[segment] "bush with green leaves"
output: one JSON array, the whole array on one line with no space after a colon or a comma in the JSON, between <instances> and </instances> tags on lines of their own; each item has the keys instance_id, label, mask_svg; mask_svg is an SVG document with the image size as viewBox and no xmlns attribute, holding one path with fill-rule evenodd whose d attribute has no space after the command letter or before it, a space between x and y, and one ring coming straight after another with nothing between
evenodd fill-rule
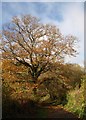
<instances>
[{"instance_id":1,"label":"bush with green leaves","mask_svg":"<svg viewBox=\"0 0 86 120\"><path fill-rule=\"evenodd\" d=\"M84 119L85 113L85 109L84 111L85 105L84 92L84 84L85 80L83 78L80 89L79 87L77 87L73 90L69 91L68 95L67 96L68 102L65 106L65 108L71 112L75 113L78 117Z\"/></svg>"}]
</instances>

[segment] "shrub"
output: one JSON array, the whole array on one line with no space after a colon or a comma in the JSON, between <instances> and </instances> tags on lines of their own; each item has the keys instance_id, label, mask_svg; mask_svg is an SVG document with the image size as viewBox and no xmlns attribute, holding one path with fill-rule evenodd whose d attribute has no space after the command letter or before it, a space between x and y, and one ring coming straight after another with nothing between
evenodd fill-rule
<instances>
[{"instance_id":1,"label":"shrub","mask_svg":"<svg viewBox=\"0 0 86 120\"><path fill-rule=\"evenodd\" d=\"M83 119L83 118L85 115L85 111L84 110L85 106L84 95L84 82L83 80L80 88L77 87L73 90L69 91L68 95L67 96L68 102L65 106L65 108L71 112L76 113L74 114L78 115L78 117Z\"/></svg>"}]
</instances>

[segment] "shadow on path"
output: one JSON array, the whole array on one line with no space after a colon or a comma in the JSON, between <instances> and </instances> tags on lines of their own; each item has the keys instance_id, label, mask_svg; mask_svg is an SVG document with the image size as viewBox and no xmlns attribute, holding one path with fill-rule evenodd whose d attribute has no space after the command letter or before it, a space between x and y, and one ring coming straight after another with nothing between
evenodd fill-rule
<instances>
[{"instance_id":1,"label":"shadow on path","mask_svg":"<svg viewBox=\"0 0 86 120\"><path fill-rule=\"evenodd\" d=\"M15 118L28 119L29 120L30 119L31 120L33 118L50 118L48 119L53 118L57 118L57 119L61 118L66 120L70 119L68 120L72 119L76 120L80 120L80 118L79 118L75 115L72 113L67 111L60 106L28 106L27 103L25 108L25 106L21 107L19 108L21 109L15 109L15 111L11 111L9 115L8 113L7 117L5 116L2 117L4 118L10 119L11 118L12 119L13 118L17 119ZM29 110L26 108L30 107L30 109ZM24 109L23 110L23 111L20 110ZM14 106L13 107L14 109Z\"/></svg>"},{"instance_id":2,"label":"shadow on path","mask_svg":"<svg viewBox=\"0 0 86 120\"><path fill-rule=\"evenodd\" d=\"M71 118L76 120L80 120L80 118L79 118L74 114L70 112L69 112L62 108L57 106L50 106L46 108L48 112L47 111L47 115L48 113L47 118L65 118L63 119L67 118L65 119Z\"/></svg>"}]
</instances>

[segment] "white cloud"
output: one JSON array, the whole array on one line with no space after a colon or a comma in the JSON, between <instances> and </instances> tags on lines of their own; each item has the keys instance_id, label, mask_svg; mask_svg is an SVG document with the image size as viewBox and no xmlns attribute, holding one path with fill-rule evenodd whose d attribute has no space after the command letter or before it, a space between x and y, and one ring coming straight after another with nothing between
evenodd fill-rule
<instances>
[{"instance_id":1,"label":"white cloud","mask_svg":"<svg viewBox=\"0 0 86 120\"><path fill-rule=\"evenodd\" d=\"M57 27L59 27L62 34L66 35L71 34L75 36L79 39L79 43L77 43L79 47L78 46L79 55L78 53L77 57L66 57L66 62L77 63L81 65L85 64L83 63L84 59L84 3L64 3L61 7L59 11L61 15L63 18L63 20L61 21L57 21L59 20L53 19L53 20L48 17L49 13L50 15L50 10L55 8L54 7L52 4L47 4L46 2L47 8L47 10L45 16L42 17L46 19L43 19L44 24L45 23L52 23L57 25ZM56 12L58 12L57 9Z\"/></svg>"},{"instance_id":2,"label":"white cloud","mask_svg":"<svg viewBox=\"0 0 86 120\"><path fill-rule=\"evenodd\" d=\"M62 15L64 19L64 21L60 23L60 26L62 30L64 33L65 35L68 31L69 34L69 32L77 35L78 33L78 35L84 33L83 29L84 31L84 4L80 3L82 4L78 3L70 3L66 5L65 6L62 11Z\"/></svg>"},{"instance_id":3,"label":"white cloud","mask_svg":"<svg viewBox=\"0 0 86 120\"><path fill-rule=\"evenodd\" d=\"M67 34L72 34L78 37L79 41L80 39L79 45L79 49L78 49L80 53L79 54L76 58L69 58L67 57L66 61L69 62L67 61L73 62L80 63L78 64L83 64L84 58L84 4L80 3L71 3L73 4L69 4L69 5L64 7L64 9L62 13L64 20L63 22L59 23L60 28L62 32L62 33Z\"/></svg>"}]
</instances>

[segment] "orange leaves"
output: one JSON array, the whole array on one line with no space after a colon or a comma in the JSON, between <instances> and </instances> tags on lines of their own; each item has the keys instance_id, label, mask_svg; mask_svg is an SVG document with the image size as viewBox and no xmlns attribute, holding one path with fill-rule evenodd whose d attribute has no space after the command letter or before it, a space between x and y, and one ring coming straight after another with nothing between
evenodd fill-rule
<instances>
[{"instance_id":1,"label":"orange leaves","mask_svg":"<svg viewBox=\"0 0 86 120\"><path fill-rule=\"evenodd\" d=\"M2 53L2 57L6 59L7 58L11 55L9 51L4 52Z\"/></svg>"},{"instance_id":2,"label":"orange leaves","mask_svg":"<svg viewBox=\"0 0 86 120\"><path fill-rule=\"evenodd\" d=\"M14 64L12 60L3 60L2 63L2 78L5 80L14 81L18 79L19 79L17 74L18 72L22 72L26 71L25 67L23 66L18 66Z\"/></svg>"},{"instance_id":3,"label":"orange leaves","mask_svg":"<svg viewBox=\"0 0 86 120\"><path fill-rule=\"evenodd\" d=\"M38 54L42 53L42 49L40 48L33 48L33 53Z\"/></svg>"}]
</instances>

